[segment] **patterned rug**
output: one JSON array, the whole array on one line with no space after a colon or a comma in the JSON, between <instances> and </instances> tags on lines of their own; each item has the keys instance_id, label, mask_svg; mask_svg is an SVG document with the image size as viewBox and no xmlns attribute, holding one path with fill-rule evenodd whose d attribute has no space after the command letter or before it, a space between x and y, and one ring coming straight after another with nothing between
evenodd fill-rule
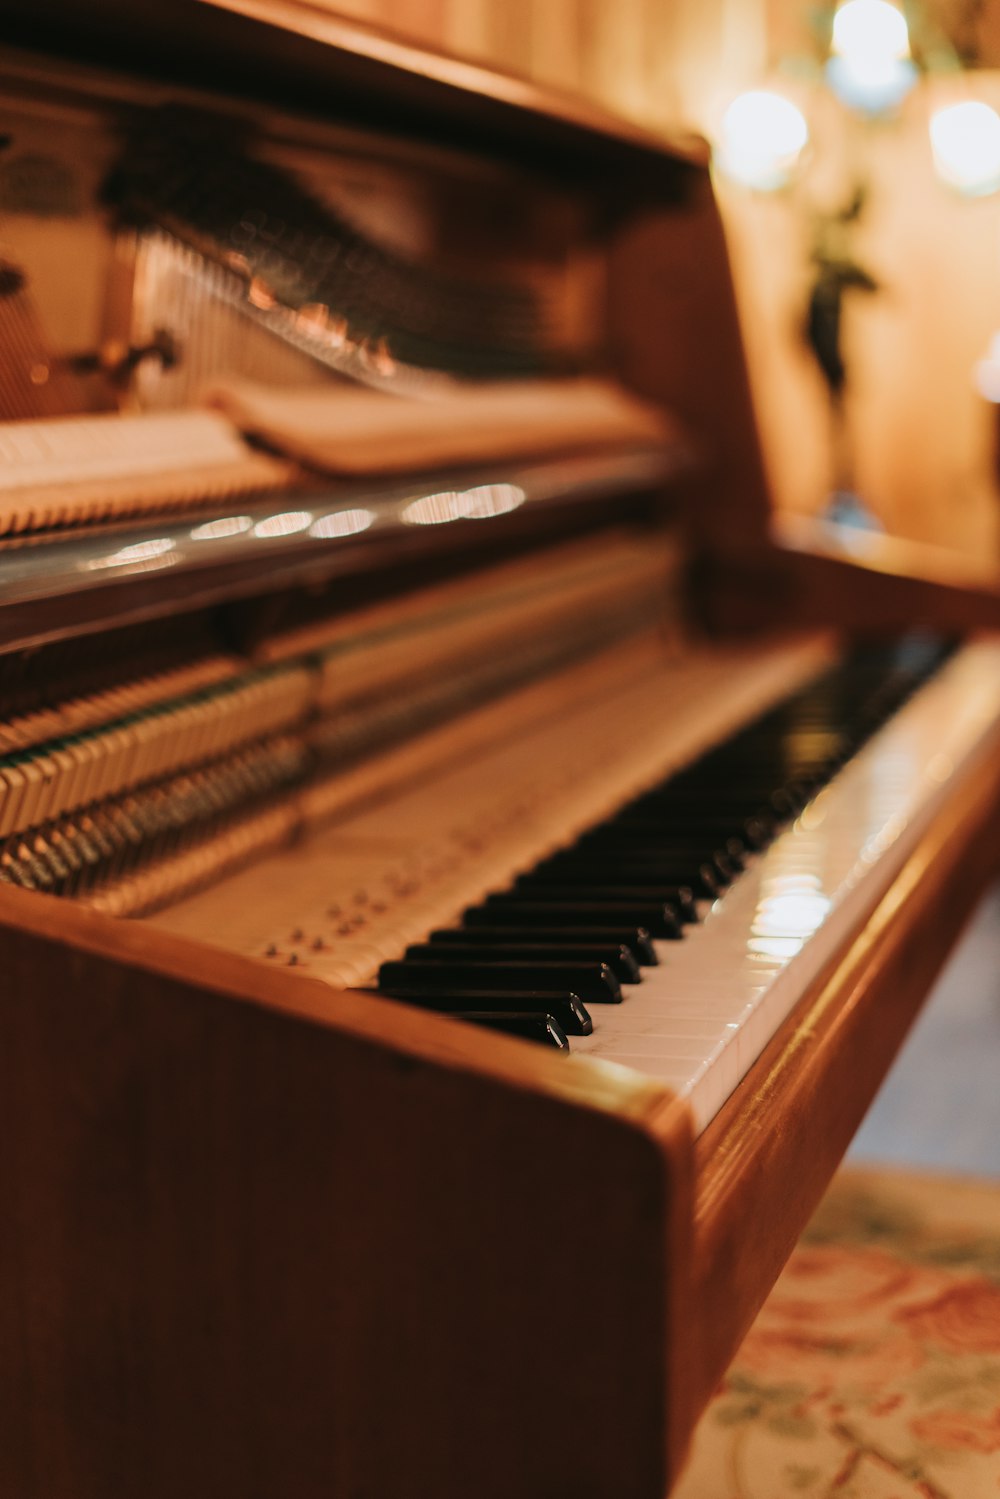
<instances>
[{"instance_id":1,"label":"patterned rug","mask_svg":"<svg viewBox=\"0 0 1000 1499\"><path fill-rule=\"evenodd\" d=\"M837 1178L756 1322L697 1429L689 1467L671 1499L976 1499L1000 1496L1000 1186L896 1173L849 1171Z\"/></svg>"}]
</instances>

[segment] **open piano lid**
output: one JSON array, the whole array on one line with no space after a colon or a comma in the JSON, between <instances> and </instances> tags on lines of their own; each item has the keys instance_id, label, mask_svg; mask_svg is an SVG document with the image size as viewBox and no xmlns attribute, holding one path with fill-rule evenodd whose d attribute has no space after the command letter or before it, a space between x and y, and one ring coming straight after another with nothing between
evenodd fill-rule
<instances>
[{"instance_id":1,"label":"open piano lid","mask_svg":"<svg viewBox=\"0 0 1000 1499\"><path fill-rule=\"evenodd\" d=\"M11 0L4 10L7 43L146 76L286 104L387 133L405 131L452 148L459 139L465 147L594 186L599 182L622 202L675 196L689 169L707 167L707 146L698 136L658 136L573 96L550 90L472 62L431 52L388 31L372 29L302 0L146 0L140 8L124 0L99 0L83 13L73 0Z\"/></svg>"}]
</instances>

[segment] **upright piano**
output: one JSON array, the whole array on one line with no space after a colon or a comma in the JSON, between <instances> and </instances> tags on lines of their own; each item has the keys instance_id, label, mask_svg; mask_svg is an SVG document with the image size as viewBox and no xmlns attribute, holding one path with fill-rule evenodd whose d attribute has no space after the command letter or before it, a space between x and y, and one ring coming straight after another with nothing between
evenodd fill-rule
<instances>
[{"instance_id":1,"label":"upright piano","mask_svg":"<svg viewBox=\"0 0 1000 1499\"><path fill-rule=\"evenodd\" d=\"M343 22L300 0L8 0L0 98L0 1493L12 1499L660 1499L680 1471L690 1430L806 1222L979 891L995 871L1000 795L1000 611L989 590L908 576L892 557L810 557L775 545L723 238L701 143L656 138L576 103Z\"/></svg>"}]
</instances>

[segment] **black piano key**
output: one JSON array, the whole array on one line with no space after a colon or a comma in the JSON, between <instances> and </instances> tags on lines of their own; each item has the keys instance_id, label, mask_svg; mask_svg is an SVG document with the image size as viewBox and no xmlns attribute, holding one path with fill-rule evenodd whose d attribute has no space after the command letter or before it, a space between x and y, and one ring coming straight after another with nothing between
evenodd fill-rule
<instances>
[{"instance_id":1,"label":"black piano key","mask_svg":"<svg viewBox=\"0 0 1000 1499\"><path fill-rule=\"evenodd\" d=\"M659 856L663 862L672 861L675 865L719 861L719 871L730 876L741 865L746 857L746 846L736 834L693 833L685 829L674 829L669 818L660 819L656 818L650 825L651 831L655 832L658 843ZM629 810L624 808L619 815L624 826L632 825ZM601 827L611 830L618 826L619 816L610 818Z\"/></svg>"},{"instance_id":2,"label":"black piano key","mask_svg":"<svg viewBox=\"0 0 1000 1499\"><path fill-rule=\"evenodd\" d=\"M734 872L740 872L744 867L748 852L747 844L739 835L732 835L719 839L707 838L703 836L696 840L689 836L684 840L694 853L699 847L712 849L712 856L724 859ZM670 844L663 850L664 854L672 853L681 847L684 834L679 831L672 834Z\"/></svg>"},{"instance_id":3,"label":"black piano key","mask_svg":"<svg viewBox=\"0 0 1000 1499\"><path fill-rule=\"evenodd\" d=\"M797 783L785 782L779 777L757 785L745 782L734 768L724 775L693 781L672 781L660 791L651 794L647 812L663 815L665 822L668 813L675 808L707 808L717 812L726 812L749 816L769 811L784 821L798 814L812 794L812 788Z\"/></svg>"},{"instance_id":4,"label":"black piano key","mask_svg":"<svg viewBox=\"0 0 1000 1499\"><path fill-rule=\"evenodd\" d=\"M660 845L660 859L673 859L676 863L720 859L720 869L726 870L727 866L741 867L747 855L748 843L739 834L739 825L734 833L732 820L720 827L671 826L682 821L676 813L671 817L658 817L654 810L649 814ZM604 827L618 827L619 816L626 827L631 825L631 811L638 803L630 802L615 816L600 825Z\"/></svg>"},{"instance_id":5,"label":"black piano key","mask_svg":"<svg viewBox=\"0 0 1000 1499\"><path fill-rule=\"evenodd\" d=\"M472 991L489 988L568 990L587 1003L619 1003L623 1000L620 985L612 970L603 963L541 961L523 962L452 958L435 956L417 957L382 964L377 985L387 993L398 994L404 989Z\"/></svg>"},{"instance_id":6,"label":"black piano key","mask_svg":"<svg viewBox=\"0 0 1000 1499\"><path fill-rule=\"evenodd\" d=\"M710 779L736 771L750 784L762 785L778 776L789 780L804 779L827 773L829 766L839 758L842 744L840 735L834 745L828 735L821 749L805 749L802 732L792 731L788 733L759 735L752 740L736 739L724 748L709 755L694 767L681 773L678 778L691 782ZM810 737L814 743L817 737L813 732Z\"/></svg>"},{"instance_id":7,"label":"black piano key","mask_svg":"<svg viewBox=\"0 0 1000 1499\"><path fill-rule=\"evenodd\" d=\"M698 819L709 817L724 819L727 827L735 830L741 824L751 821L762 822L773 830L797 814L801 807L783 791L773 791L763 794L746 795L738 785L681 789L669 783L659 790L646 793L641 802L634 802L617 814L613 821L600 825L584 834L584 838L599 837L609 829L638 825L644 827L656 826L662 831L671 831L681 818Z\"/></svg>"},{"instance_id":8,"label":"black piano key","mask_svg":"<svg viewBox=\"0 0 1000 1499\"><path fill-rule=\"evenodd\" d=\"M696 900L715 900L725 886L708 873L702 881L696 874L690 883L679 884L646 877L640 872L615 878L612 870L592 878L586 873L557 870L551 873L529 874L517 878L512 891L520 899L570 900L578 898L593 901L612 900L669 905L679 922L695 922L698 918Z\"/></svg>"},{"instance_id":9,"label":"black piano key","mask_svg":"<svg viewBox=\"0 0 1000 1499\"><path fill-rule=\"evenodd\" d=\"M582 849L591 845L616 844L621 845L651 843L676 834L685 838L701 838L703 847L713 847L725 842L738 843L744 854L761 850L772 840L778 826L774 818L740 818L715 814L707 810L692 813L678 806L669 816L645 815L635 801L627 805L616 817L584 834L573 847Z\"/></svg>"},{"instance_id":10,"label":"black piano key","mask_svg":"<svg viewBox=\"0 0 1000 1499\"><path fill-rule=\"evenodd\" d=\"M655 842L655 834L646 845L640 846L633 845L627 854L619 856L623 872L641 868L643 874L626 882L636 884L659 880L668 884L692 884L702 877L703 869L715 884L729 884L744 866L742 853L735 858L722 850L715 850L703 843L688 852L672 846L665 835ZM588 855L593 856L590 846L581 840L581 845L562 850L537 863L531 873L540 873L582 863Z\"/></svg>"},{"instance_id":11,"label":"black piano key","mask_svg":"<svg viewBox=\"0 0 1000 1499\"><path fill-rule=\"evenodd\" d=\"M414 1007L449 1014L476 1011L521 1013L530 1012L552 1015L567 1035L590 1035L593 1030L592 1018L583 1003L575 993L564 991L512 989L486 987L453 992L446 988L432 992L425 991L419 986L404 993L395 988L386 997L404 1000Z\"/></svg>"},{"instance_id":12,"label":"black piano key","mask_svg":"<svg viewBox=\"0 0 1000 1499\"><path fill-rule=\"evenodd\" d=\"M623 857L612 851L602 851L596 856L585 850L578 854L571 851L516 878L513 889L545 895L567 889L583 898L607 897L653 900L671 903L683 921L697 921L696 899L713 898L715 891L676 880L674 871L664 871L632 860L630 853Z\"/></svg>"},{"instance_id":13,"label":"black piano key","mask_svg":"<svg viewBox=\"0 0 1000 1499\"><path fill-rule=\"evenodd\" d=\"M740 776L737 769L731 767L723 774L696 778L685 775L672 778L661 787L646 793L642 803L645 811L665 813L674 809L708 810L715 813L728 814L737 811L748 817L768 810L782 819L794 814L801 792L793 796L795 788L789 787L779 774L756 783Z\"/></svg>"},{"instance_id":14,"label":"black piano key","mask_svg":"<svg viewBox=\"0 0 1000 1499\"><path fill-rule=\"evenodd\" d=\"M616 924L643 927L654 937L670 940L681 938L681 921L675 908L668 903L654 903L598 898L575 899L563 898L554 900L503 893L488 896L484 903L465 912L462 920L468 925L519 925L540 927L585 926L591 919L598 927Z\"/></svg>"},{"instance_id":15,"label":"black piano key","mask_svg":"<svg viewBox=\"0 0 1000 1499\"><path fill-rule=\"evenodd\" d=\"M671 803L664 807L631 805L623 809L616 817L581 835L574 846L580 848L613 844L648 844L650 850L660 850L662 859L671 858L676 862L701 861L716 852L732 863L743 862L749 850L763 845L772 837L778 821L773 817L768 825L754 824L760 830L753 844L740 835L743 821L737 813L722 811L720 818L724 832L723 837L709 825L706 809L692 813ZM691 831L680 830L680 836L687 839L688 847L678 847L679 824L686 818ZM703 831L697 832L697 820L703 823Z\"/></svg>"},{"instance_id":16,"label":"black piano key","mask_svg":"<svg viewBox=\"0 0 1000 1499\"><path fill-rule=\"evenodd\" d=\"M747 857L769 843L938 663L934 652L906 664L893 647L856 655L765 712L721 744L623 806L613 816L519 876L510 890L495 893L463 915L461 930L433 933L430 946L454 945L450 960L459 969L488 955L490 964L515 958L530 970L541 963L604 962L608 954L593 952L594 945L614 937L641 966L656 957L651 938L679 938L683 921L697 919L697 898L716 898L745 865ZM637 949L634 928L642 925L645 951Z\"/></svg>"},{"instance_id":17,"label":"black piano key","mask_svg":"<svg viewBox=\"0 0 1000 1499\"><path fill-rule=\"evenodd\" d=\"M455 1011L453 1017L485 1027L537 1042L564 1052L570 1052L570 1044L564 1031L553 1015L539 1012Z\"/></svg>"},{"instance_id":18,"label":"black piano key","mask_svg":"<svg viewBox=\"0 0 1000 1499\"><path fill-rule=\"evenodd\" d=\"M561 926L547 927L508 925L498 923L488 926L467 925L453 929L437 929L430 934L429 941L436 943L465 943L469 942L491 944L497 941L575 943L607 942L622 946L636 964L642 967L657 966L659 962L650 933L644 927Z\"/></svg>"},{"instance_id":19,"label":"black piano key","mask_svg":"<svg viewBox=\"0 0 1000 1499\"><path fill-rule=\"evenodd\" d=\"M584 840L541 861L535 867L539 872L564 868L606 867L624 875L637 871L630 883L640 883L655 880L665 883L690 884L692 880L683 876L698 875L703 866L715 882L729 883L740 871L728 858L720 854L711 859L705 858L705 844L699 855L683 860L666 847L656 829L650 829L644 839L628 838L618 844L611 835L601 843Z\"/></svg>"},{"instance_id":20,"label":"black piano key","mask_svg":"<svg viewBox=\"0 0 1000 1499\"><path fill-rule=\"evenodd\" d=\"M604 963L621 982L637 983L641 981L641 969L630 949L621 943L616 946L606 944L484 941L441 942L433 940L408 947L404 956L408 959L426 959L432 957L438 960L478 962L583 962ZM474 935L489 937L490 929L486 928Z\"/></svg>"}]
</instances>

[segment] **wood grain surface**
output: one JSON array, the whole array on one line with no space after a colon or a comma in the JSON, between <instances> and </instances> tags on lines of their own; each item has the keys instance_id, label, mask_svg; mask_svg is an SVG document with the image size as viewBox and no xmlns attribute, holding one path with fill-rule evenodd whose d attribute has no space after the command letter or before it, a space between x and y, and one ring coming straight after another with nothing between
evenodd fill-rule
<instances>
[{"instance_id":1,"label":"wood grain surface","mask_svg":"<svg viewBox=\"0 0 1000 1499\"><path fill-rule=\"evenodd\" d=\"M800 1003L736 1092L697 1142L692 1300L700 1310L689 1367L696 1405L704 1405L760 1307L839 1162L932 983L986 885L997 874L1000 825L1000 754L985 758L939 815L867 922Z\"/></svg>"},{"instance_id":2,"label":"wood grain surface","mask_svg":"<svg viewBox=\"0 0 1000 1499\"><path fill-rule=\"evenodd\" d=\"M0 1240L0 1491L14 1499L207 1496L241 1499L428 1496L657 1496L684 1438L668 1421L669 1351L681 1346L674 1297L688 1281L685 1244L689 1220L687 1115L656 1087L600 1064L570 1066L529 1046L268 972L235 956L206 961L204 949L20 892L0 890L0 1118L7 1147L0 1155L7 1230Z\"/></svg>"}]
</instances>

